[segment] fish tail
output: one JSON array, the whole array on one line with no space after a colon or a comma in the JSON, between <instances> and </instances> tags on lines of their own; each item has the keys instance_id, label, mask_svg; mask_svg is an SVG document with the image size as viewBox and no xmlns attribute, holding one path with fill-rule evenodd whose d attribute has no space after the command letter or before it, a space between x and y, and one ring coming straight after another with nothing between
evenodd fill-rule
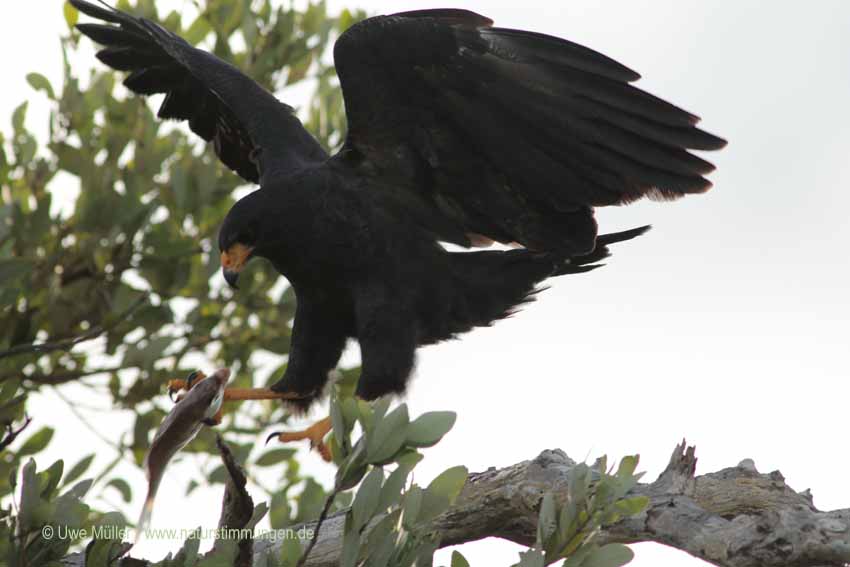
<instances>
[{"instance_id":1,"label":"fish tail","mask_svg":"<svg viewBox=\"0 0 850 567\"><path fill-rule=\"evenodd\" d=\"M138 543L149 526L153 509L155 493L149 491L137 524L136 535L134 545Z\"/></svg>"}]
</instances>

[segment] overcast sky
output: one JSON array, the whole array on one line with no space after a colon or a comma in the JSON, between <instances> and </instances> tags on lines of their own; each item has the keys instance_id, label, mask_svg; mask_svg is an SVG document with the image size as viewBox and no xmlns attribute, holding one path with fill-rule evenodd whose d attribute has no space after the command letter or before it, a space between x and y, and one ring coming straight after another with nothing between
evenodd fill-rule
<instances>
[{"instance_id":1,"label":"overcast sky","mask_svg":"<svg viewBox=\"0 0 850 567\"><path fill-rule=\"evenodd\" d=\"M452 409L460 415L455 429L417 468L417 480L423 483L448 466L464 463L472 470L508 465L558 446L576 459L641 453L648 480L660 474L675 444L684 438L697 445L698 473L713 471L752 457L760 471L781 470L794 490L812 489L816 506L826 509L850 506L847 490L848 330L850 171L850 2L617 0L400 2L360 0L359 5L374 13L451 5L469 8L495 19L498 25L539 31L571 39L609 55L643 74L639 86L701 116L704 128L730 140L727 149L707 157L717 165L712 192L673 203L644 203L598 212L603 232L652 223L655 230L635 241L618 245L607 266L591 274L557 278L535 303L510 320L466 335L462 340L423 349L408 399L413 415L431 409ZM0 92L0 128L8 134L10 110L25 97L33 100L29 124L45 129L45 107L24 81L25 72L38 69L58 84L61 63L57 38L63 26L60 0L6 5L0 24L5 86ZM215 524L219 505L217 492L181 497L190 468L178 468L162 487L153 523L181 527ZM518 545L489 540L462 547L473 566L503 567L517 560ZM638 545L634 567L696 566L704 563L655 545ZM67 446L86 434L71 424L56 435L49 456L68 458ZM47 394L36 401L41 415L65 415L55 399ZM306 455L306 468L330 483L333 469ZM357 5L343 0L331 0L332 7ZM132 473L133 486L142 486L141 474ZM157 551L177 547L173 544L147 547Z\"/></svg>"}]
</instances>

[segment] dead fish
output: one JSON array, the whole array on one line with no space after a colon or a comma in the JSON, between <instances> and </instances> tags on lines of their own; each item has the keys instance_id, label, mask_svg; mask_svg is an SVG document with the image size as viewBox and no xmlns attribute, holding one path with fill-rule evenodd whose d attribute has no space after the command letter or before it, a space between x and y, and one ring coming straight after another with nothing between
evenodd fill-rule
<instances>
[{"instance_id":1,"label":"dead fish","mask_svg":"<svg viewBox=\"0 0 850 567\"><path fill-rule=\"evenodd\" d=\"M225 386L230 376L230 369L222 368L193 386L178 401L159 426L145 459L144 466L148 480L148 493L137 526L136 541L138 541L150 522L155 496L167 465L176 453L195 437L205 424L209 424L220 409L223 401Z\"/></svg>"}]
</instances>

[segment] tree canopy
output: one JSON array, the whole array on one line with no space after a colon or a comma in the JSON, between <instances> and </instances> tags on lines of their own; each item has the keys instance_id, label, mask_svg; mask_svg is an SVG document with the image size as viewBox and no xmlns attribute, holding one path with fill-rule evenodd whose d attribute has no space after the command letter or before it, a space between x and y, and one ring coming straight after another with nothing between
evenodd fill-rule
<instances>
[{"instance_id":1,"label":"tree canopy","mask_svg":"<svg viewBox=\"0 0 850 567\"><path fill-rule=\"evenodd\" d=\"M74 25L80 15L68 4L63 5L68 28L61 41L64 75L60 86L35 71L25 76L33 95L49 99L48 138L40 139L25 128L27 101L18 106L11 119L11 135L0 140L0 384L2 388L0 419L9 434L0 463L0 497L8 509L15 476L23 461L49 445L56 424L46 415L37 415L16 441L12 436L25 422L27 393L74 383L85 388L93 404L132 416L133 427L111 436L116 445L90 448L78 462L65 465L65 486L87 475L98 479L92 490L116 487L128 502L134 487L109 470L88 470L96 451L115 451L115 460L130 459L140 467L154 431L171 405L163 395L167 381L202 367L230 366L234 371L233 386L255 385L282 374L295 298L273 269L259 264L249 286L235 293L221 284L214 241L222 218L238 196L251 189L219 164L212 150L185 128L157 120L151 104L120 86L122 77L91 60ZM340 143L344 127L342 101L327 48L340 32L365 15L359 11L328 15L324 2L310 2L301 9L289 3L263 1L201 0L184 12L159 12L154 0L119 1L116 7L149 17L234 64L271 90L304 102L298 112L311 132L329 149ZM252 452L257 436L269 425L287 421L281 405L253 405L251 409L231 408L220 430L242 464L249 458L256 467L278 467L282 482L267 495L274 503L271 524L281 526L316 515L325 495L318 482L300 475L294 449L278 447ZM204 431L186 450L217 455L213 430ZM225 470L219 465L209 476L209 483L224 482ZM288 493L294 485L301 488L297 500Z\"/></svg>"}]
</instances>

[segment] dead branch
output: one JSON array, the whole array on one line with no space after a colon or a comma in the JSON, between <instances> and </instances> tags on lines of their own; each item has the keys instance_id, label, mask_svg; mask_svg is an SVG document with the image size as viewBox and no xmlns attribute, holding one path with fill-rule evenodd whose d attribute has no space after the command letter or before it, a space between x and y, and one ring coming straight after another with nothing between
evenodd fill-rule
<instances>
[{"instance_id":1,"label":"dead branch","mask_svg":"<svg viewBox=\"0 0 850 567\"><path fill-rule=\"evenodd\" d=\"M679 549L715 565L726 567L840 567L850 562L850 508L825 512L817 510L808 491L799 493L790 488L778 470L768 474L759 473L750 459L716 472L695 476L696 458L694 449L683 442L674 451L667 467L655 482L638 484L631 494L648 496L650 504L643 513L620 522L601 534L602 542L655 542ZM491 537L498 537L529 546L535 537L539 504L544 492L565 495L567 472L575 463L562 450L546 450L534 459L506 467L472 474L454 506L446 513L434 520L431 529L440 536L443 547ZM337 565L340 556L345 513L340 512L328 517L307 563L307 567L329 567ZM259 539L254 542L254 554L276 551L277 543ZM65 565L82 566L82 559L69 557ZM313 527L315 523L292 528Z\"/></svg>"}]
</instances>

